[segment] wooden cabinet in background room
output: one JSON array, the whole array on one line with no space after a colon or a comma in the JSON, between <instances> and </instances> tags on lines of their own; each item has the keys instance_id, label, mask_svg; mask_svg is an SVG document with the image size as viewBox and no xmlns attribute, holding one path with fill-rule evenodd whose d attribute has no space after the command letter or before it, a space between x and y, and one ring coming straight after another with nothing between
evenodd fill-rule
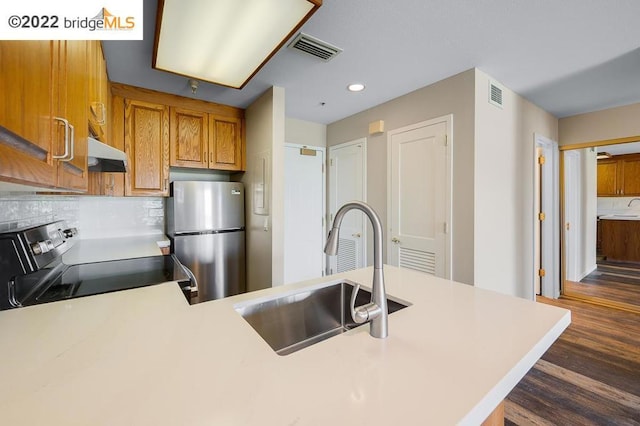
<instances>
[{"instance_id":1,"label":"wooden cabinet in background room","mask_svg":"<svg viewBox=\"0 0 640 426\"><path fill-rule=\"evenodd\" d=\"M606 197L607 196L627 197L640 195L640 154L627 154L610 157L612 158L598 160L597 167L597 192L598 196Z\"/></svg>"},{"instance_id":2,"label":"wooden cabinet in background room","mask_svg":"<svg viewBox=\"0 0 640 426\"><path fill-rule=\"evenodd\" d=\"M0 74L0 89L3 99L0 116L0 179L19 184L84 191L87 186L87 83L88 78L87 63L87 41L1 41L0 46L0 62L3 68Z\"/></svg>"},{"instance_id":3,"label":"wooden cabinet in background room","mask_svg":"<svg viewBox=\"0 0 640 426\"><path fill-rule=\"evenodd\" d=\"M171 156L170 165L176 167L204 168L220 170L239 171L244 170L244 147L242 123L242 119L238 118L220 116L199 111L190 110L176 107L172 107L170 117L170 148Z\"/></svg>"},{"instance_id":4,"label":"wooden cabinet in background room","mask_svg":"<svg viewBox=\"0 0 640 426\"><path fill-rule=\"evenodd\" d=\"M165 105L142 101L124 99L124 130L125 152L130 159L129 170L125 178L125 195L141 195L168 196L169 168L169 108ZM114 97L114 110L116 101L118 97Z\"/></svg>"},{"instance_id":5,"label":"wooden cabinet in background room","mask_svg":"<svg viewBox=\"0 0 640 426\"><path fill-rule=\"evenodd\" d=\"M634 220L600 220L601 224L601 245L602 255L606 256L606 260L619 261L623 261L640 262L640 221Z\"/></svg>"}]
</instances>

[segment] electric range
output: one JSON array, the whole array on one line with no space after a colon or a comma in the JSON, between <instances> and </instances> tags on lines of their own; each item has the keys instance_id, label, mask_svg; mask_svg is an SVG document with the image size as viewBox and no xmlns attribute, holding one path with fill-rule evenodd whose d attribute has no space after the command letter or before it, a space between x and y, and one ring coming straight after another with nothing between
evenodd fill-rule
<instances>
[{"instance_id":1,"label":"electric range","mask_svg":"<svg viewBox=\"0 0 640 426\"><path fill-rule=\"evenodd\" d=\"M51 223L0 233L0 310L15 308L141 287L176 280L188 301L195 284L190 274L174 255L146 257L71 265L64 264L61 256L74 245L78 238L78 230L67 226L66 221L57 221Z\"/></svg>"}]
</instances>

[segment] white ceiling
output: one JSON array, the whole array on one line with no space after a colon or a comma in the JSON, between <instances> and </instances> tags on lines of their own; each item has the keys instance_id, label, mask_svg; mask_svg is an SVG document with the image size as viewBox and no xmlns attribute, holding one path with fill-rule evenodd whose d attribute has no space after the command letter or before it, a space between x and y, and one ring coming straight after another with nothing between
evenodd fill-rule
<instances>
[{"instance_id":1,"label":"white ceiling","mask_svg":"<svg viewBox=\"0 0 640 426\"><path fill-rule=\"evenodd\" d=\"M603 146L597 147L597 152L606 152L612 155L619 155L636 153L640 153L640 142L632 142L629 143L614 145Z\"/></svg>"},{"instance_id":2,"label":"white ceiling","mask_svg":"<svg viewBox=\"0 0 640 426\"><path fill-rule=\"evenodd\" d=\"M201 82L196 98L245 108L272 85L285 87L287 117L328 124L476 66L510 88L558 117L640 102L640 0L324 0L322 6L303 27L302 31L344 49L342 53L327 63L287 48L281 49L241 91ZM144 41L104 41L110 80L186 96L192 96L186 78L151 69L157 0L144 0ZM366 84L366 91L358 93L347 92L346 85L356 81Z\"/></svg>"}]
</instances>

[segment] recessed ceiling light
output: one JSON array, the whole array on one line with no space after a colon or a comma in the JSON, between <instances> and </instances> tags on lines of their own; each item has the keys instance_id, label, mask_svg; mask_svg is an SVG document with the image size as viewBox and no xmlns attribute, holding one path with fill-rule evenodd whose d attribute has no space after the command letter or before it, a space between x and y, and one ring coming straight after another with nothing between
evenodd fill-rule
<instances>
[{"instance_id":1,"label":"recessed ceiling light","mask_svg":"<svg viewBox=\"0 0 640 426\"><path fill-rule=\"evenodd\" d=\"M359 92L364 90L365 89L365 85L361 83L352 83L347 87L349 91L354 92Z\"/></svg>"}]
</instances>

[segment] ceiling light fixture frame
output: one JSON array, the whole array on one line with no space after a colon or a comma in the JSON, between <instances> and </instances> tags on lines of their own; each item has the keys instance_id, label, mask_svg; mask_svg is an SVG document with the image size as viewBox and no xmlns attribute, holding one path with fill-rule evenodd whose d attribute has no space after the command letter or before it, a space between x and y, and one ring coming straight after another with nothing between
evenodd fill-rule
<instances>
[{"instance_id":1,"label":"ceiling light fixture frame","mask_svg":"<svg viewBox=\"0 0 640 426\"><path fill-rule=\"evenodd\" d=\"M175 69L170 69L165 65L158 63L158 53L160 48L161 34L163 26L163 20L165 7L165 3L171 0L159 0L158 3L154 44L152 63L152 67L155 69L168 72L190 78L193 78L226 87L237 89L243 89L248 83L260 70L286 43L322 5L322 0L300 0L301 2L310 3L310 8L306 14L300 18L297 24L293 26L290 31L283 36L279 43L276 44L253 71L239 84L235 84L223 81L217 81L202 75L194 75L190 72L185 72ZM201 45L203 40L194 40L195 45ZM243 49L238 49L237 52L243 52ZM233 16L228 18L233 22ZM267 25L264 21L261 25ZM185 3L184 8L189 6ZM247 31L251 31L250 27Z\"/></svg>"}]
</instances>

